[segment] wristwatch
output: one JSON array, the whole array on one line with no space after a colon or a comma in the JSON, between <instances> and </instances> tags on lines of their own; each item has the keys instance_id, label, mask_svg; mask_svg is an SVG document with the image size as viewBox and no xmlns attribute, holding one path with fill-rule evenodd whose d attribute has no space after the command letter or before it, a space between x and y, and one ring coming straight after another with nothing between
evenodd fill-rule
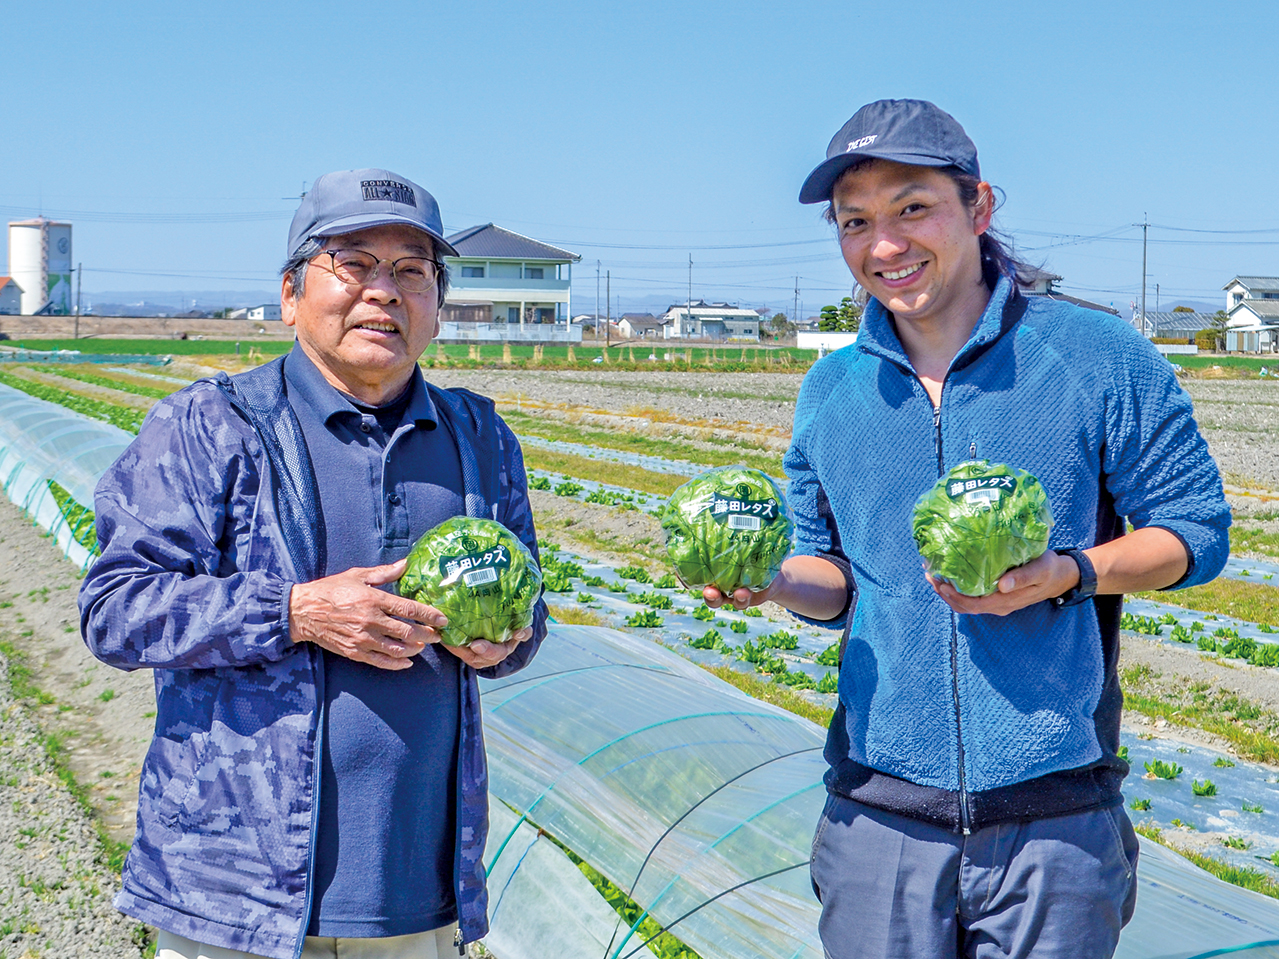
<instances>
[{"instance_id":1,"label":"wristwatch","mask_svg":"<svg viewBox=\"0 0 1279 959\"><path fill-rule=\"evenodd\" d=\"M1097 579L1094 566L1083 550L1074 547L1054 550L1059 555L1070 557L1078 565L1080 576L1078 584L1062 594L1050 600L1057 609L1076 605L1094 597L1097 590Z\"/></svg>"}]
</instances>

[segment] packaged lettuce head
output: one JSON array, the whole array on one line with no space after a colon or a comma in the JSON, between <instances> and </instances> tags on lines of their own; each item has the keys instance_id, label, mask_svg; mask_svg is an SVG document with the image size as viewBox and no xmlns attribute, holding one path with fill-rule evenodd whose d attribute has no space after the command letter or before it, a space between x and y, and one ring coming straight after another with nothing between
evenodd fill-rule
<instances>
[{"instance_id":1,"label":"packaged lettuce head","mask_svg":"<svg viewBox=\"0 0 1279 959\"><path fill-rule=\"evenodd\" d=\"M534 607L540 595L543 575L528 549L513 533L497 522L483 518L452 517L420 536L409 555L407 569L397 586L399 594L438 609L448 617L448 624L441 633L444 644L464 647L476 638L503 643L514 633L532 624Z\"/></svg>"},{"instance_id":2,"label":"packaged lettuce head","mask_svg":"<svg viewBox=\"0 0 1279 959\"><path fill-rule=\"evenodd\" d=\"M914 510L913 535L930 574L949 582L962 594L979 597L995 591L999 577L1008 570L1033 560L1046 551L1053 520L1045 489L1034 476L1023 470L982 460L960 462L919 499Z\"/></svg>"},{"instance_id":3,"label":"packaged lettuce head","mask_svg":"<svg viewBox=\"0 0 1279 959\"><path fill-rule=\"evenodd\" d=\"M793 521L781 489L766 473L741 466L726 466L702 472L675 490L661 516L667 551L683 584L692 587L714 585L726 594L742 586L758 591L771 583L792 547Z\"/></svg>"}]
</instances>

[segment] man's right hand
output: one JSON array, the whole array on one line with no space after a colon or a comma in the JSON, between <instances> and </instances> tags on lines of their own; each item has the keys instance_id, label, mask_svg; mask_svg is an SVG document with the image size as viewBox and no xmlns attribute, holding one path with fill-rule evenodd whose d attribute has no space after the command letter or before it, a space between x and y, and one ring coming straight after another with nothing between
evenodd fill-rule
<instances>
[{"instance_id":1,"label":"man's right hand","mask_svg":"<svg viewBox=\"0 0 1279 959\"><path fill-rule=\"evenodd\" d=\"M375 588L399 580L406 568L406 559L397 563L367 568L353 568L344 572L293 586L289 597L289 628L293 642L312 642L329 651L355 661L386 669L406 669L412 666L411 657L422 651L427 644L440 642L439 630L447 624L446 616L436 608Z\"/></svg>"}]
</instances>

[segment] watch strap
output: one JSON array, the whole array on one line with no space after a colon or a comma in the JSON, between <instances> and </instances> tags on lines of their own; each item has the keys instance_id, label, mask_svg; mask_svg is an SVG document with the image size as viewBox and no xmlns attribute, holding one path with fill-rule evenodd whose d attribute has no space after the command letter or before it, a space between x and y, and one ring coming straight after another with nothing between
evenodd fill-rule
<instances>
[{"instance_id":1,"label":"watch strap","mask_svg":"<svg viewBox=\"0 0 1279 959\"><path fill-rule=\"evenodd\" d=\"M1097 578L1094 566L1082 549L1071 547L1054 550L1059 555L1070 557L1079 568L1080 579L1078 584L1059 596L1052 598L1051 602L1057 609L1079 604L1095 596L1097 588Z\"/></svg>"}]
</instances>

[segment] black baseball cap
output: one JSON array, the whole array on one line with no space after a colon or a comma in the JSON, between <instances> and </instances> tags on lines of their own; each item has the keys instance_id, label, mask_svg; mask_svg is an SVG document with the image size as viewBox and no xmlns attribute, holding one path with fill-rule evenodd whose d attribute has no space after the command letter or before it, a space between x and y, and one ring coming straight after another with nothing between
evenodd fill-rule
<instances>
[{"instance_id":1,"label":"black baseball cap","mask_svg":"<svg viewBox=\"0 0 1279 959\"><path fill-rule=\"evenodd\" d=\"M827 159L811 172L800 189L800 203L830 202L834 184L846 169L862 159L877 158L913 165L957 168L963 172L981 178L976 147L958 122L950 115L927 100L878 100L862 107L833 137L826 152Z\"/></svg>"},{"instance_id":2,"label":"black baseball cap","mask_svg":"<svg viewBox=\"0 0 1279 959\"><path fill-rule=\"evenodd\" d=\"M303 198L290 226L287 258L292 259L310 239L345 234L381 225L404 224L428 234L434 242L437 256L457 256L456 250L444 239L441 215L435 197L408 179L383 169L362 169L329 173L318 178Z\"/></svg>"}]
</instances>

